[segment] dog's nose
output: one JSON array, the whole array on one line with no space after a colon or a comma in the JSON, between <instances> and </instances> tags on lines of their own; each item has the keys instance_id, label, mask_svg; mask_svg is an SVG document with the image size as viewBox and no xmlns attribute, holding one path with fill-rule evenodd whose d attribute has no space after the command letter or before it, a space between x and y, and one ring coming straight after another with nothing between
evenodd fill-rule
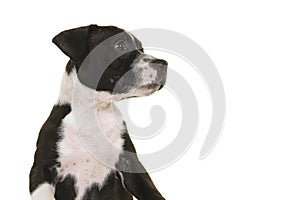
<instances>
[{"instance_id":1,"label":"dog's nose","mask_svg":"<svg viewBox=\"0 0 300 200\"><path fill-rule=\"evenodd\" d=\"M167 65L168 65L167 61L166 61L162 59L154 59L150 61L150 65L157 71L156 82L157 83L161 85L164 85L166 81L167 69Z\"/></svg>"},{"instance_id":2,"label":"dog's nose","mask_svg":"<svg viewBox=\"0 0 300 200\"><path fill-rule=\"evenodd\" d=\"M167 66L168 65L167 61L166 61L162 59L154 59L153 61L152 59L150 63L152 64L156 64L158 65Z\"/></svg>"}]
</instances>

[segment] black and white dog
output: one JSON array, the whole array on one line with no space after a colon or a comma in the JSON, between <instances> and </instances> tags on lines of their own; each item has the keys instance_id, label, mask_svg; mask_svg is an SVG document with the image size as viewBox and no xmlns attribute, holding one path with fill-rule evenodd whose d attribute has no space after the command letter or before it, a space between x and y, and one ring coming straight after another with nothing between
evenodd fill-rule
<instances>
[{"instance_id":1,"label":"black and white dog","mask_svg":"<svg viewBox=\"0 0 300 200\"><path fill-rule=\"evenodd\" d=\"M103 26L91 25L64 31L54 37L53 42L70 58L63 77L59 97L48 118L40 130L34 161L30 174L30 191L32 200L98 200L102 199L117 200L127 200L135 198L146 200L157 200L164 199L153 183L148 174L136 156L136 152L120 113L113 103L126 98L149 95L163 87L166 80L167 62L144 53L140 41L130 33L113 26Z\"/></svg>"}]
</instances>

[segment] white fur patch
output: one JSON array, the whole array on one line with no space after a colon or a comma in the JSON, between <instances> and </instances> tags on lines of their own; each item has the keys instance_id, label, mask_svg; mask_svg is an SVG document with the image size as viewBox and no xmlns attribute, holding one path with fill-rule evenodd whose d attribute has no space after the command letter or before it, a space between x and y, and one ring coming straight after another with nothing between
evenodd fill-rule
<instances>
[{"instance_id":1,"label":"white fur patch","mask_svg":"<svg viewBox=\"0 0 300 200\"><path fill-rule=\"evenodd\" d=\"M72 72L69 73L71 74L67 74L67 72L64 73L61 83L59 96L57 102L58 105L66 104L67 103L71 103L73 95L73 87L77 76L76 75L75 67Z\"/></svg>"},{"instance_id":2,"label":"white fur patch","mask_svg":"<svg viewBox=\"0 0 300 200\"><path fill-rule=\"evenodd\" d=\"M77 195L76 199L79 200L85 193L85 192L92 184L97 183L99 187L101 187L106 178L113 169L119 158L124 141L121 137L122 132L124 128L120 112L111 101L112 95L106 92L97 92L84 86L77 80L75 80L72 91L72 96L71 103L72 111L63 120L61 131L63 138L58 144L59 157L58 160L62 165L57 169L59 176L64 177L69 174L75 177Z\"/></svg>"},{"instance_id":3,"label":"white fur patch","mask_svg":"<svg viewBox=\"0 0 300 200\"><path fill-rule=\"evenodd\" d=\"M31 195L31 200L54 200L54 187L48 183L44 183L42 184L36 189L35 189Z\"/></svg>"}]
</instances>

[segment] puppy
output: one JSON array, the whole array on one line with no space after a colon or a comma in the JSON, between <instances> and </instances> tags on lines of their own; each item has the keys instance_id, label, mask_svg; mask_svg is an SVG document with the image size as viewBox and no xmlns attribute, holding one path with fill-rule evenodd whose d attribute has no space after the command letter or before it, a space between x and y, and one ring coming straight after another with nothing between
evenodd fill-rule
<instances>
[{"instance_id":1,"label":"puppy","mask_svg":"<svg viewBox=\"0 0 300 200\"><path fill-rule=\"evenodd\" d=\"M104 26L90 25L69 30L62 32L53 38L54 44L70 58L63 76L59 97L48 118L40 130L33 165L30 172L30 191L32 200L98 200L102 199L117 200L129 200L135 198L143 200L159 200L164 199L153 183L148 174L138 159L134 146L129 136L125 123L122 119L119 110L115 107L114 102L127 98L149 95L162 88L166 80L167 62L144 53L141 43L136 37L122 29L112 26Z\"/></svg>"}]
</instances>

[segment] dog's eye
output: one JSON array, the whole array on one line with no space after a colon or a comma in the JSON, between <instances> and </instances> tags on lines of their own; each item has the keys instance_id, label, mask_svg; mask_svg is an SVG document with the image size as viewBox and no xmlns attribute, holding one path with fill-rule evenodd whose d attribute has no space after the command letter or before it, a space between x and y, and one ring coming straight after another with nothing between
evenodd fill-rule
<instances>
[{"instance_id":1,"label":"dog's eye","mask_svg":"<svg viewBox=\"0 0 300 200\"><path fill-rule=\"evenodd\" d=\"M125 51L127 48L124 42L123 41L119 41L114 44L114 48L121 51Z\"/></svg>"}]
</instances>

